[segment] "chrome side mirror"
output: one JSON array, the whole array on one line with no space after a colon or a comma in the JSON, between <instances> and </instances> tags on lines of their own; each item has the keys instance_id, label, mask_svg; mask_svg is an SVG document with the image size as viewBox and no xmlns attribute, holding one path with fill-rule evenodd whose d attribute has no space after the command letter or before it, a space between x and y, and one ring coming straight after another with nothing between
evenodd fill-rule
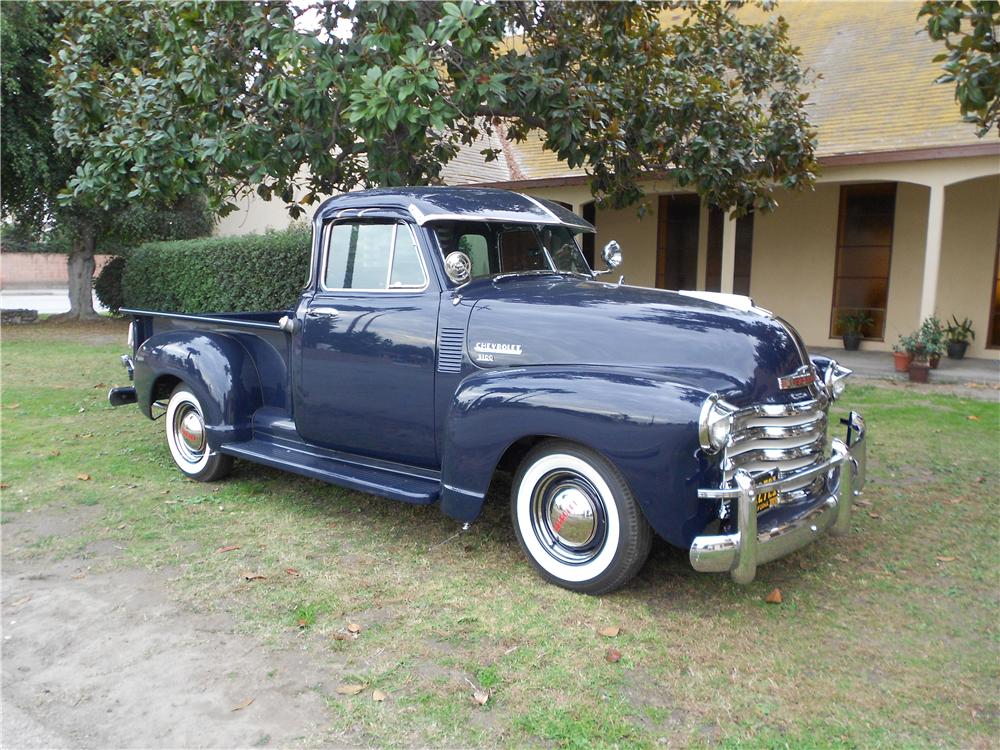
<instances>
[{"instance_id":1,"label":"chrome side mirror","mask_svg":"<svg viewBox=\"0 0 1000 750\"><path fill-rule=\"evenodd\" d=\"M448 277L453 283L461 285L469 281L471 277L472 267L472 263L470 258L465 252L455 251L448 254L445 260L445 270Z\"/></svg>"},{"instance_id":2,"label":"chrome side mirror","mask_svg":"<svg viewBox=\"0 0 1000 750\"><path fill-rule=\"evenodd\" d=\"M610 271L616 268L622 263L622 252L619 243L614 240L610 240L604 247L602 251L602 258Z\"/></svg>"}]
</instances>

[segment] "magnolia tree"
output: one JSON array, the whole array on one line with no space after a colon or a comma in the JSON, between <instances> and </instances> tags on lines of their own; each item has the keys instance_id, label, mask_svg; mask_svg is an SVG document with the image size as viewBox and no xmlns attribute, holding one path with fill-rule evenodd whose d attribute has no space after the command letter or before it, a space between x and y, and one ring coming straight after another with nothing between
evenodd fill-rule
<instances>
[{"instance_id":1,"label":"magnolia tree","mask_svg":"<svg viewBox=\"0 0 1000 750\"><path fill-rule=\"evenodd\" d=\"M514 141L537 136L570 167L585 167L601 204L616 207L642 203L641 180L668 172L681 186L691 186L710 203L739 210L772 208L775 186L797 190L813 182L815 140L805 110L807 77L780 17L748 24L736 12L740 3L442 2L269 2L84 3L67 6L51 65L56 139L81 155L66 196L98 205L141 198L169 201L186 192L202 191L224 212L233 196L249 189L285 200L294 217L318 195L364 187L434 184L461 147L500 127ZM112 32L119 41L112 51L100 44ZM483 159L496 159L497 151L485 149Z\"/></svg>"},{"instance_id":2,"label":"magnolia tree","mask_svg":"<svg viewBox=\"0 0 1000 750\"><path fill-rule=\"evenodd\" d=\"M167 199L121 201L116 193L99 201L88 195L59 196L67 190L69 181L83 165L78 147L60 148L53 137L53 104L46 95L49 51L56 41L55 33L69 6L55 3L5 3L0 6L0 91L0 210L2 214L4 251L43 251L67 254L70 311L65 317L82 318L96 316L91 298L96 251L118 252L123 246L147 240L197 236L211 232L212 218L204 200L178 189ZM115 35L106 35L101 47L93 46L106 60Z\"/></svg>"},{"instance_id":3,"label":"magnolia tree","mask_svg":"<svg viewBox=\"0 0 1000 750\"><path fill-rule=\"evenodd\" d=\"M996 0L936 0L924 3L917 15L926 22L925 28L931 39L942 43L947 51L935 57L935 62L943 63L941 75L936 79L937 83L954 85L956 99L965 120L978 125L978 137L983 137L1000 122L1000 2Z\"/></svg>"}]
</instances>

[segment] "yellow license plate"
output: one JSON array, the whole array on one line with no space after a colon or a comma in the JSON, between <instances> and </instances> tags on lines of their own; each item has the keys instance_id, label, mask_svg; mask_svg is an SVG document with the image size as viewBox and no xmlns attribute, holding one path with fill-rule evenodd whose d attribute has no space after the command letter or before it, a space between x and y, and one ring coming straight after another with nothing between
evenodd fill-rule
<instances>
[{"instance_id":1,"label":"yellow license plate","mask_svg":"<svg viewBox=\"0 0 1000 750\"><path fill-rule=\"evenodd\" d=\"M778 498L778 494L777 490L766 490L757 494L756 499L756 505L758 513L762 512L777 504ZM776 477L772 476L760 480L760 484L767 484L776 481Z\"/></svg>"}]
</instances>

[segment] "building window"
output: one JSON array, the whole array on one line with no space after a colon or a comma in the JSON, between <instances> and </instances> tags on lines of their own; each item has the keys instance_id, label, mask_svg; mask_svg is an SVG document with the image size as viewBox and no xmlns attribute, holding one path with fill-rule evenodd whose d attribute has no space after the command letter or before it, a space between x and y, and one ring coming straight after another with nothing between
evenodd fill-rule
<instances>
[{"instance_id":1,"label":"building window","mask_svg":"<svg viewBox=\"0 0 1000 750\"><path fill-rule=\"evenodd\" d=\"M693 290L697 288L697 261L700 201L698 195L680 194L659 197L658 224L656 286L660 288L679 290Z\"/></svg>"},{"instance_id":2,"label":"building window","mask_svg":"<svg viewBox=\"0 0 1000 750\"><path fill-rule=\"evenodd\" d=\"M998 221L997 244L997 251L993 277L991 305L987 346L991 348L1000 348L1000 221Z\"/></svg>"},{"instance_id":3,"label":"building window","mask_svg":"<svg viewBox=\"0 0 1000 750\"><path fill-rule=\"evenodd\" d=\"M831 339L842 335L840 321L844 316L855 314L867 315L871 321L862 331L864 339L884 340L895 207L896 183L845 185L841 187L834 286L830 330Z\"/></svg>"},{"instance_id":4,"label":"building window","mask_svg":"<svg viewBox=\"0 0 1000 750\"><path fill-rule=\"evenodd\" d=\"M595 234L591 233L584 233L582 236L582 250L585 258L591 269L596 268L595 263ZM582 218L596 227L596 209L595 202L591 201L582 206Z\"/></svg>"},{"instance_id":5,"label":"building window","mask_svg":"<svg viewBox=\"0 0 1000 750\"><path fill-rule=\"evenodd\" d=\"M749 296L750 292L754 219L751 213L737 219L736 226L734 280L733 278L733 293ZM706 267L706 280L705 291L721 292L722 240L725 211L718 208L712 208L709 213Z\"/></svg>"}]
</instances>

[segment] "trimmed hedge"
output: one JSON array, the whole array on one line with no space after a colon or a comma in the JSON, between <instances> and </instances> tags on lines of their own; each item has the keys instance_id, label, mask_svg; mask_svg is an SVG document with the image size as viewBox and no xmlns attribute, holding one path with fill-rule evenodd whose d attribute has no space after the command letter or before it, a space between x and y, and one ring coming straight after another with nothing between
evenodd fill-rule
<instances>
[{"instance_id":1,"label":"trimmed hedge","mask_svg":"<svg viewBox=\"0 0 1000 750\"><path fill-rule=\"evenodd\" d=\"M298 226L284 231L264 234L148 243L129 252L122 276L123 307L186 313L241 312L288 309L296 304L308 273L311 249L310 228Z\"/></svg>"}]
</instances>

